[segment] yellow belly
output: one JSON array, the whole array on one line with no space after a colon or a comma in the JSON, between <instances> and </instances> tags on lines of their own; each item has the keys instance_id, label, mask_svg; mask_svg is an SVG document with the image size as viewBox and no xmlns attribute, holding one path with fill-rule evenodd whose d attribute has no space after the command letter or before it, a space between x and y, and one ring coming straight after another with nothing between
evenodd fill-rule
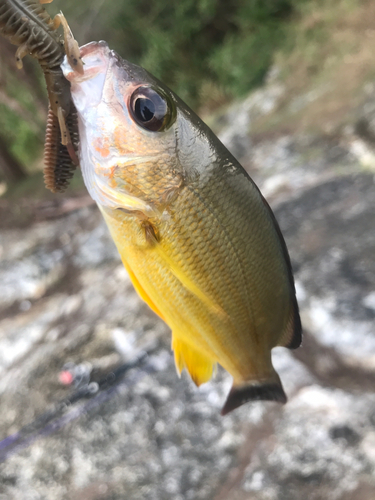
<instances>
[{"instance_id":1,"label":"yellow belly","mask_svg":"<svg viewBox=\"0 0 375 500\"><path fill-rule=\"evenodd\" d=\"M176 219L162 224L160 242L153 245L146 241L144 232L138 218L118 210L101 209L126 268L138 293L148 304L172 329L172 347L175 353L176 366L179 373L185 367L197 385L210 379L218 362L233 376L235 383L253 379L267 379L273 371L269 351L277 344L289 314L288 293L285 289L285 280L272 264L272 273L277 276L272 297L268 292L269 284L262 296L262 285L256 275L253 286L258 287L259 299L249 298L248 277L241 268L249 264L239 262L238 250L219 236L213 223L209 223L209 213L204 217L204 207L200 207L198 220L192 215L190 221L176 228Z\"/></svg>"}]
</instances>

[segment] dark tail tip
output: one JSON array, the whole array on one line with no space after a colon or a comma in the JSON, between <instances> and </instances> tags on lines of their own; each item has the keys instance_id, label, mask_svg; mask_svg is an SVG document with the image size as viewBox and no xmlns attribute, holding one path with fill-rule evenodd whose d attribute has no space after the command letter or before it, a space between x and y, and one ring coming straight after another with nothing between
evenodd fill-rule
<instances>
[{"instance_id":1,"label":"dark tail tip","mask_svg":"<svg viewBox=\"0 0 375 500\"><path fill-rule=\"evenodd\" d=\"M251 384L232 388L221 411L221 415L225 415L235 409L247 402L252 401L257 401L261 400L268 401L276 401L285 404L287 400L285 393L280 383L272 382L263 385L255 384Z\"/></svg>"}]
</instances>

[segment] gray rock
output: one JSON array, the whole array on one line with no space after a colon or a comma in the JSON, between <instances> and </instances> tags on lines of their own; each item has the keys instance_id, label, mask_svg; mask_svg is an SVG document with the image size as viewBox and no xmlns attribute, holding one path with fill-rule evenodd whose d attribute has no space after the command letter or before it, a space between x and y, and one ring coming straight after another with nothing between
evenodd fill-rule
<instances>
[{"instance_id":1,"label":"gray rock","mask_svg":"<svg viewBox=\"0 0 375 500\"><path fill-rule=\"evenodd\" d=\"M305 333L303 346L294 353L278 347L272 355L290 401L283 407L270 403L247 404L224 418L218 414L232 381L220 368L215 380L197 389L185 374L178 379L170 349L170 331L136 295L97 209L93 206L66 213L53 221L39 222L25 229L3 229L0 236L0 277L1 281L0 318L0 500L24 499L193 500L301 500L372 500L375 496L375 398L373 392L375 380L375 190L373 170L364 161L357 140L370 147L365 140L354 133L335 139L313 136L284 136L252 144L247 132L256 116L273 109L283 90L274 83L233 107L222 120L221 136L238 156L249 158L246 167L271 201L290 250ZM95 393L100 381L124 362L133 360L144 351L150 351L147 361L118 381ZM77 389L82 381L91 379L93 394L70 405L57 405ZM68 367L81 375L70 386L62 383ZM57 410L59 417L50 422L44 412Z\"/></svg>"}]
</instances>

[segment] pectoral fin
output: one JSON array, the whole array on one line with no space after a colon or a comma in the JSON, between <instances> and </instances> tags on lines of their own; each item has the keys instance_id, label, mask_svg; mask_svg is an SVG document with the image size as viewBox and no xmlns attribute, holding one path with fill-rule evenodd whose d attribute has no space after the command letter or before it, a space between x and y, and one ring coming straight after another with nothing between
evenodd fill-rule
<instances>
[{"instance_id":1,"label":"pectoral fin","mask_svg":"<svg viewBox=\"0 0 375 500\"><path fill-rule=\"evenodd\" d=\"M214 374L216 367L216 363L212 360L179 338L174 335L172 337L172 348L174 352L176 368L179 375L185 367L195 384L198 386L210 380Z\"/></svg>"}]
</instances>

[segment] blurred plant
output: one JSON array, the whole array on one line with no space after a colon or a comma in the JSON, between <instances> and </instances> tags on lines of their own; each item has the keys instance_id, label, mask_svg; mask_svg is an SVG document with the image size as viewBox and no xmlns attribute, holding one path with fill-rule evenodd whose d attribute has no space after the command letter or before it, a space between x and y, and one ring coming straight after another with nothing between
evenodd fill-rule
<instances>
[{"instance_id":1,"label":"blurred plant","mask_svg":"<svg viewBox=\"0 0 375 500\"><path fill-rule=\"evenodd\" d=\"M250 91L255 86L261 84L272 62L274 52L283 46L287 38L288 22L304 0L157 0L120 0L113 2L103 0L81 1L78 8L76 0L55 0L54 4L64 10L80 43L86 43L93 39L104 39L123 57L144 67L168 85L193 108L210 107L209 98L205 90L210 87L214 96L211 107Z\"/></svg>"},{"instance_id":2,"label":"blurred plant","mask_svg":"<svg viewBox=\"0 0 375 500\"><path fill-rule=\"evenodd\" d=\"M43 143L45 115L44 106L45 108L44 97L41 91L41 82L33 66L32 61L27 58L25 62L25 69L20 72L15 66L15 49L4 39L0 38L0 168L1 179L11 183L24 178L28 168L24 169L23 164L27 167L40 155L40 150Z\"/></svg>"},{"instance_id":3,"label":"blurred plant","mask_svg":"<svg viewBox=\"0 0 375 500\"><path fill-rule=\"evenodd\" d=\"M147 0L125 0L117 4L122 6L110 22L113 46L125 57L139 63L166 83L194 108L206 105L207 97L202 92L202 86L216 87L228 99L241 95L261 83L272 61L273 52L283 44L287 22L294 10L294 0L187 0L179 1L161 0L151 3Z\"/></svg>"},{"instance_id":4,"label":"blurred plant","mask_svg":"<svg viewBox=\"0 0 375 500\"><path fill-rule=\"evenodd\" d=\"M261 84L272 62L274 53L285 45L290 20L300 5L311 0L153 0L80 0L55 0L47 8L51 15L63 10L79 43L83 44L93 40L103 39L123 57L144 67L168 85L193 108L208 111L250 90L255 86ZM39 79L34 66L25 59L26 70L21 79L19 72L15 74L13 59L15 50L9 50L9 43L5 51L2 47L0 62L0 135L9 139L9 150L21 163L30 164L41 151L41 117L45 116L42 94L44 87L41 74Z\"/></svg>"}]
</instances>

